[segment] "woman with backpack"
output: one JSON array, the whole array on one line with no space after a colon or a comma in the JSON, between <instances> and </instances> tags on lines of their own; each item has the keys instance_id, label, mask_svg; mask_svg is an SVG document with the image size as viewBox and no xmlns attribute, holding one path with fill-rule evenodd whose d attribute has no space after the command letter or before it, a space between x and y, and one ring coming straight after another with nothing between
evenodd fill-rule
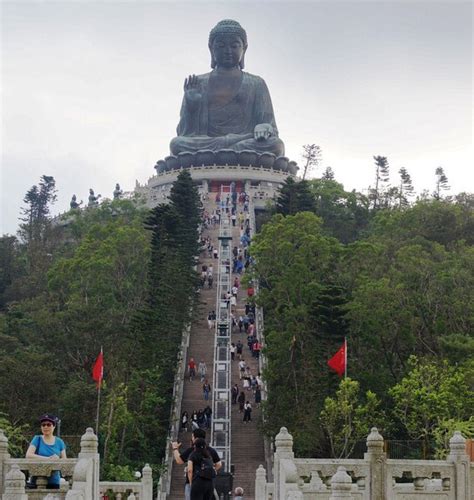
<instances>
[{"instance_id":1,"label":"woman with backpack","mask_svg":"<svg viewBox=\"0 0 474 500\"><path fill-rule=\"evenodd\" d=\"M208 450L205 440L201 438L194 439L194 450L189 457L187 471L189 481L191 485L191 500L213 500L214 494L214 479L216 475L212 458Z\"/></svg>"}]
</instances>

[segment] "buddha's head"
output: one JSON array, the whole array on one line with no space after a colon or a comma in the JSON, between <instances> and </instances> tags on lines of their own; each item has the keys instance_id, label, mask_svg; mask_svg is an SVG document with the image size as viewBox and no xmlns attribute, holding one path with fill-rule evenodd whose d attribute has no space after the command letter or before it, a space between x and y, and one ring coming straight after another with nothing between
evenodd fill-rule
<instances>
[{"instance_id":1,"label":"buddha's head","mask_svg":"<svg viewBox=\"0 0 474 500\"><path fill-rule=\"evenodd\" d=\"M211 53L211 68L219 67L230 68L238 66L243 70L244 64L245 53L248 45L246 32L237 21L227 19L219 22L210 32L208 45Z\"/></svg>"}]
</instances>

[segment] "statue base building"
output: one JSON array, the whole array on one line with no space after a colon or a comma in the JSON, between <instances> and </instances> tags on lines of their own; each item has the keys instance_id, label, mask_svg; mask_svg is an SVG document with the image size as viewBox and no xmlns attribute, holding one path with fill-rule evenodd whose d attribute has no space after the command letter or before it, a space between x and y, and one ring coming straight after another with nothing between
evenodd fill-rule
<instances>
[{"instance_id":1,"label":"statue base building","mask_svg":"<svg viewBox=\"0 0 474 500\"><path fill-rule=\"evenodd\" d=\"M135 193L142 196L147 206L151 208L161 203L166 203L173 183L176 179L181 169L188 169L201 195L220 191L222 185L229 186L233 182L237 192L246 192L251 198L256 209L265 209L266 201L275 199L279 188L287 177L295 177L298 170L297 164L285 157L277 157L270 153L259 154L253 151L245 151L237 152L230 150L221 150L216 152L211 151L185 152L158 161L155 167L157 173L142 186L137 182L135 189Z\"/></svg>"}]
</instances>

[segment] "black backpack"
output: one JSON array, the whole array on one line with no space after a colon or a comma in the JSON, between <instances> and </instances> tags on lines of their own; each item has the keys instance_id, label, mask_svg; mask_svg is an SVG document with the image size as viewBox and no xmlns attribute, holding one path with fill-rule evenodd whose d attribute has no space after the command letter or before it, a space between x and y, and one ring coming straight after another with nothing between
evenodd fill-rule
<instances>
[{"instance_id":1,"label":"black backpack","mask_svg":"<svg viewBox=\"0 0 474 500\"><path fill-rule=\"evenodd\" d=\"M200 468L198 468L196 473L197 477L199 477L203 479L211 480L215 478L216 477L216 473L212 459L208 458L203 458L201 463Z\"/></svg>"}]
</instances>

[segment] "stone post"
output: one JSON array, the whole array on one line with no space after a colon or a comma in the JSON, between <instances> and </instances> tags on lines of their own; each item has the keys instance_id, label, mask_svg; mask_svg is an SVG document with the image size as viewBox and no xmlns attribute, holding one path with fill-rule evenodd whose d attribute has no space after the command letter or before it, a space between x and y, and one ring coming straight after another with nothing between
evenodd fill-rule
<instances>
[{"instance_id":1,"label":"stone post","mask_svg":"<svg viewBox=\"0 0 474 500\"><path fill-rule=\"evenodd\" d=\"M207 198L207 194L209 193L209 180L207 179L203 179L202 182L203 193Z\"/></svg>"},{"instance_id":2,"label":"stone post","mask_svg":"<svg viewBox=\"0 0 474 500\"><path fill-rule=\"evenodd\" d=\"M145 464L142 470L141 487L141 491L140 500L153 500L153 489L152 470L149 464Z\"/></svg>"},{"instance_id":3,"label":"stone post","mask_svg":"<svg viewBox=\"0 0 474 500\"><path fill-rule=\"evenodd\" d=\"M7 474L5 478L5 487L4 492L2 496L2 500L27 500L28 496L25 491L25 476L19 468L17 464L12 465L10 470Z\"/></svg>"},{"instance_id":4,"label":"stone post","mask_svg":"<svg viewBox=\"0 0 474 500\"><path fill-rule=\"evenodd\" d=\"M98 453L98 438L94 433L93 429L89 427L81 438L81 450L78 456L79 459L86 459L91 461L92 470L91 485L88 485L88 490L86 493L86 499L89 493L92 499L99 499L99 483L100 457Z\"/></svg>"},{"instance_id":5,"label":"stone post","mask_svg":"<svg viewBox=\"0 0 474 500\"><path fill-rule=\"evenodd\" d=\"M287 459L292 460L294 459L293 446L293 439L286 427L281 427L279 434L275 438L275 446L276 450L274 456L274 500L279 500L283 499L284 492L282 487L286 480L285 470L282 466L281 461Z\"/></svg>"},{"instance_id":6,"label":"stone post","mask_svg":"<svg viewBox=\"0 0 474 500\"><path fill-rule=\"evenodd\" d=\"M267 500L266 493L266 472L263 466L260 464L256 472L255 493L255 498L263 500Z\"/></svg>"},{"instance_id":7,"label":"stone post","mask_svg":"<svg viewBox=\"0 0 474 500\"><path fill-rule=\"evenodd\" d=\"M250 195L251 180L245 180L244 186L244 190L247 195Z\"/></svg>"},{"instance_id":8,"label":"stone post","mask_svg":"<svg viewBox=\"0 0 474 500\"><path fill-rule=\"evenodd\" d=\"M383 450L384 441L377 428L373 427L367 439L367 451L364 455L364 458L368 463L370 470L370 477L368 483L370 488L369 497L380 500L385 500L386 496L385 485L385 473L386 455Z\"/></svg>"},{"instance_id":9,"label":"stone post","mask_svg":"<svg viewBox=\"0 0 474 500\"><path fill-rule=\"evenodd\" d=\"M0 495L4 490L4 486L3 482L5 475L5 462L10 456L8 452L8 439L5 435L3 430L0 428Z\"/></svg>"},{"instance_id":10,"label":"stone post","mask_svg":"<svg viewBox=\"0 0 474 500\"><path fill-rule=\"evenodd\" d=\"M455 476L454 497L460 500L471 499L473 492L471 491L470 472L470 459L466 452L466 440L462 435L460 431L455 431L453 437L449 440L450 452L446 459L447 462L453 464L455 469Z\"/></svg>"},{"instance_id":11,"label":"stone post","mask_svg":"<svg viewBox=\"0 0 474 500\"><path fill-rule=\"evenodd\" d=\"M345 467L339 466L336 473L332 476L331 481L331 495L328 500L353 500L353 497L351 493L352 485L352 481L351 477L347 473ZM376 498L380 498L370 496L370 498Z\"/></svg>"}]
</instances>

